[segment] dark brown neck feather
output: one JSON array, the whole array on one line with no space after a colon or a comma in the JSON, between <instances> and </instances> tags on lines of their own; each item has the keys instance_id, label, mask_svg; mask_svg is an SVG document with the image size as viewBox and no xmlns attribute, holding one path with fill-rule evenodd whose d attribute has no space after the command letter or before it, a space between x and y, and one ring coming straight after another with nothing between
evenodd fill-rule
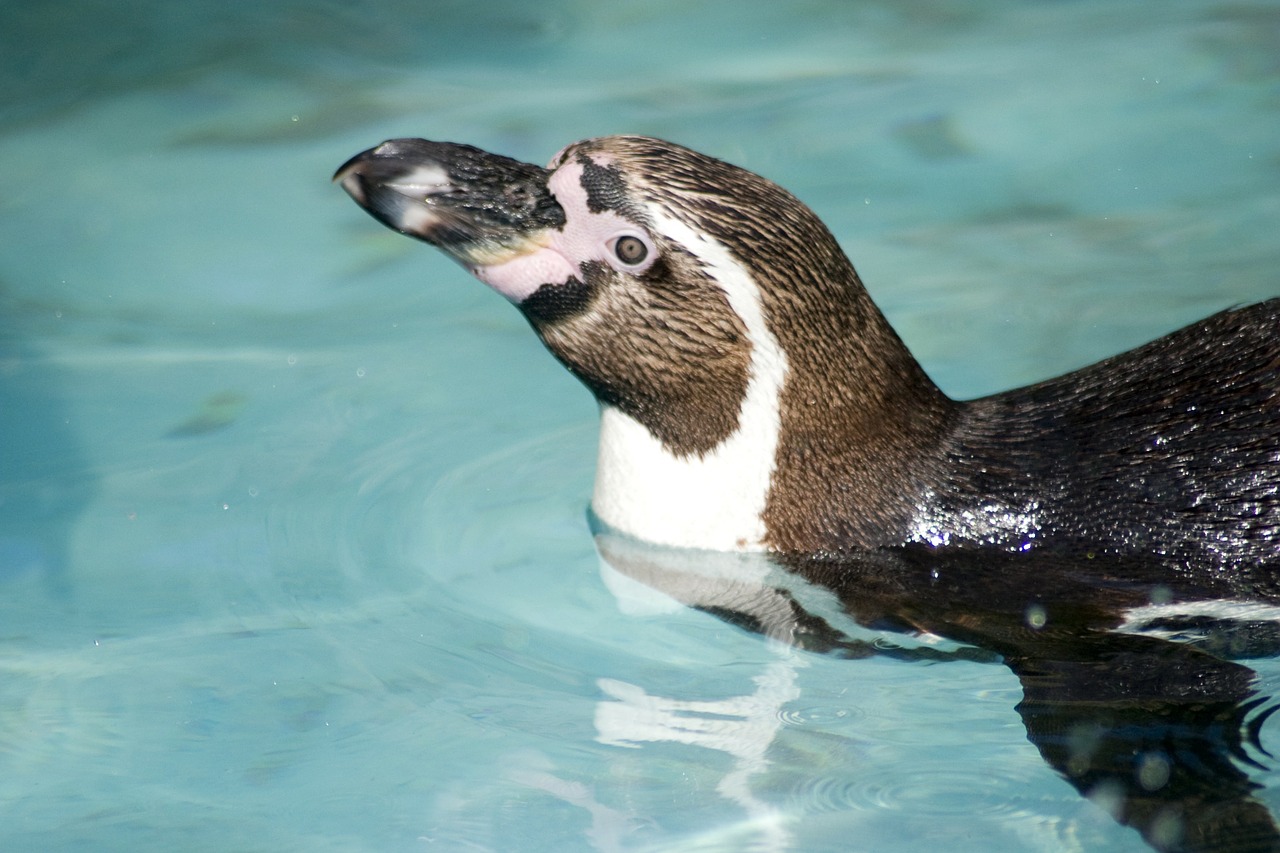
<instances>
[{"instance_id":1,"label":"dark brown neck feather","mask_svg":"<svg viewBox=\"0 0 1280 853\"><path fill-rule=\"evenodd\" d=\"M770 498L764 515L772 546L784 551L825 552L902 543L943 463L944 445L961 409L933 384L874 305L843 255L831 259L826 304L818 316L797 317L792 309L765 301L768 315L786 319L773 322L774 331L790 360L790 374L780 400L782 434Z\"/></svg>"}]
</instances>

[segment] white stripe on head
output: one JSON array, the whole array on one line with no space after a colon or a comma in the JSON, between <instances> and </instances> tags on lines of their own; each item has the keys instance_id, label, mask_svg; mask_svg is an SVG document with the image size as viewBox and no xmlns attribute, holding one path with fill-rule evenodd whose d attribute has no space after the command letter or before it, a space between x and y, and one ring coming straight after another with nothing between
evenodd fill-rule
<instances>
[{"instance_id":1,"label":"white stripe on head","mask_svg":"<svg viewBox=\"0 0 1280 853\"><path fill-rule=\"evenodd\" d=\"M751 348L749 378L735 432L705 455L678 456L669 451L645 426L610 405L602 406L599 455L592 509L608 526L646 541L675 546L716 550L763 550L766 531L762 515L769 495L780 431L780 396L788 371L787 358L765 320L759 289L749 272L725 247L664 212L653 211L653 228L698 257L708 277L723 289L730 306L745 324Z\"/></svg>"}]
</instances>

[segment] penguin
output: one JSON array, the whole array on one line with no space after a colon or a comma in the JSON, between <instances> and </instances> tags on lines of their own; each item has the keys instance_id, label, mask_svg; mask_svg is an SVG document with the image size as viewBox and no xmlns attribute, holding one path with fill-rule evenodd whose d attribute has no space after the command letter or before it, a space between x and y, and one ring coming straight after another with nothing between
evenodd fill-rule
<instances>
[{"instance_id":1,"label":"penguin","mask_svg":"<svg viewBox=\"0 0 1280 853\"><path fill-rule=\"evenodd\" d=\"M1174 571L1232 572L1251 576L1280 565L1280 298L1224 311L1143 346L1038 384L968 401L952 400L931 381L873 303L854 267L818 216L785 189L754 173L673 143L641 136L612 136L571 143L543 168L456 143L394 138L351 158L333 177L360 206L388 227L436 246L516 306L551 353L594 394L600 406L599 462L590 510L600 527L660 546L827 556L899 546L952 551L1040 552L1075 557L1142 555Z\"/></svg>"}]
</instances>

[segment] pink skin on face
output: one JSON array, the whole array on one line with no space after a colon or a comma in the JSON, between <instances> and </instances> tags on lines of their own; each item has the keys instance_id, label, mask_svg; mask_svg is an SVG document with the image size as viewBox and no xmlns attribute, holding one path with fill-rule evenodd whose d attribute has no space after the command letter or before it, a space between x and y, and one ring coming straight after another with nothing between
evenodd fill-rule
<instances>
[{"instance_id":1,"label":"pink skin on face","mask_svg":"<svg viewBox=\"0 0 1280 853\"><path fill-rule=\"evenodd\" d=\"M471 271L477 278L517 305L546 283L563 283L577 273L577 268L551 244L498 264L474 267Z\"/></svg>"},{"instance_id":2,"label":"pink skin on face","mask_svg":"<svg viewBox=\"0 0 1280 853\"><path fill-rule=\"evenodd\" d=\"M548 183L549 188L565 212L566 224L562 230L544 232L529 251L497 264L472 267L473 274L513 303L520 303L544 285L564 284L572 277L580 276L580 264L590 260L603 261L624 272L635 274L643 272L656 260L657 253L647 233L612 211L593 213L588 209L587 194L581 183L583 168L577 161L562 166L554 172ZM649 250L644 261L636 265L624 265L613 252L613 243L623 235L635 236L643 242Z\"/></svg>"}]
</instances>

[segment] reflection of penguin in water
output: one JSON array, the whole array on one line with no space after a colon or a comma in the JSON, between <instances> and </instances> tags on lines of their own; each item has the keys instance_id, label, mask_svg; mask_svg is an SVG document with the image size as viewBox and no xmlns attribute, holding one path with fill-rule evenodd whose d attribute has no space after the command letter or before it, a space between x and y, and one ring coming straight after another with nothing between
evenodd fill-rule
<instances>
[{"instance_id":1,"label":"reflection of penguin in water","mask_svg":"<svg viewBox=\"0 0 1280 853\"><path fill-rule=\"evenodd\" d=\"M1192 610L1218 593L1217 585L1172 578L1160 562L1101 556L1086 561L1045 552L987 552L907 547L855 552L836 557L728 553L659 548L603 531L596 536L606 582L624 601L633 597L627 578L744 628L813 651L849 658L888 657L906 661L1000 661L1017 676L1023 691L1016 708L1029 738L1049 765L1122 824L1135 828L1158 851L1280 851L1280 832L1247 772L1271 757L1261 745L1260 729L1278 708L1273 700L1256 692L1254 672L1224 656L1253 657L1280 652L1280 638L1247 621L1234 624L1200 614L1192 621L1171 617L1143 622L1121 616L1148 610L1151 600L1179 600ZM1240 613L1247 619L1275 612L1275 605L1257 603ZM1185 642L1173 642L1140 629L1177 633ZM933 640L919 645L902 635L923 632ZM964 645L936 643L939 636Z\"/></svg>"},{"instance_id":2,"label":"reflection of penguin in water","mask_svg":"<svg viewBox=\"0 0 1280 853\"><path fill-rule=\"evenodd\" d=\"M1167 564L1248 573L1276 558L1280 531L1280 300L1227 311L1128 353L1045 383L970 402L950 401L931 383L876 309L835 240L812 212L783 190L754 174L670 143L636 136L580 142L563 150L546 170L456 144L397 139L352 158L337 175L352 197L386 225L437 245L519 306L549 349L594 392L602 407L601 445L593 509L605 524L649 542L711 549L827 553L912 543L1012 551L1046 548L1059 553L1158 554Z\"/></svg>"},{"instance_id":3,"label":"reflection of penguin in water","mask_svg":"<svg viewBox=\"0 0 1280 853\"><path fill-rule=\"evenodd\" d=\"M544 169L456 144L396 139L354 157L335 176L355 200L385 225L438 246L519 307L551 352L588 386L602 406L601 444L592 509L603 525L601 554L623 572L737 624L819 651L857 656L887 652L852 638L842 622L937 634L999 655L1023 683L1022 720L1042 756L1086 796L1109 796L1113 815L1161 850L1280 850L1280 832L1243 771L1271 708L1254 694L1252 671L1199 647L1138 633L1138 629L1219 631L1208 603L1280 598L1280 387L1280 300L1224 312L1125 354L1041 384L970 402L951 401L932 384L875 308L837 243L813 213L784 191L756 175L669 143L640 137L612 137L570 145ZM678 557L621 546L611 530L648 543L725 552L754 551L777 571L738 577L741 553ZM1206 605L1190 620L1163 605ZM703 567L727 559L726 573L708 580Z\"/></svg>"}]
</instances>

